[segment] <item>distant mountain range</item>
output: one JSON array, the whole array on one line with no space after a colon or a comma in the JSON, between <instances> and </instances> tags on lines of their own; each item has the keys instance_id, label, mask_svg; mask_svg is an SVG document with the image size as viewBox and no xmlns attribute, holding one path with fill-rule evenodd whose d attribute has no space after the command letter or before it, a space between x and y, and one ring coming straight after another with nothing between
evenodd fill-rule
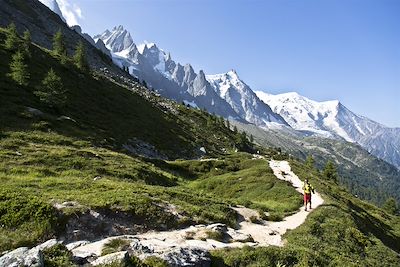
<instances>
[{"instance_id":1,"label":"distant mountain range","mask_svg":"<svg viewBox=\"0 0 400 267\"><path fill-rule=\"evenodd\" d=\"M240 79L235 71L229 71L228 73L217 75L206 75L201 69L197 74L190 64L183 65L174 61L169 53L166 53L155 44L151 43L136 45L133 40L130 33L122 26L118 26L111 30L107 30L98 35L94 36L94 40L102 40L108 49L111 51L114 62L120 66L128 67L131 74L146 82L151 87L155 89L164 96L170 98L187 103L193 103L197 106L205 109L211 113L215 113L226 118L240 121L253 123L260 126L267 126L272 123L287 125L284 119L279 115L273 112L268 105L262 102L250 88Z\"/></svg>"},{"instance_id":2,"label":"distant mountain range","mask_svg":"<svg viewBox=\"0 0 400 267\"><path fill-rule=\"evenodd\" d=\"M314 135L345 140L358 143L373 154L395 165L400 168L400 129L386 127L365 117L357 115L349 110L337 100L322 102L313 101L296 93L290 93L278 95L272 95L260 91L254 92L246 83L241 80L234 69L224 74L206 75L201 69L197 74L190 64L182 65L173 60L170 53L165 52L153 43L135 44L130 33L121 25L110 30L106 30L93 38L96 43L102 41L110 51L114 62L121 67L127 67L132 75L146 81L149 86L155 89L164 96L205 109L212 113L234 120L251 123L264 128L290 127L301 132L305 136Z\"/></svg>"},{"instance_id":3,"label":"distant mountain range","mask_svg":"<svg viewBox=\"0 0 400 267\"><path fill-rule=\"evenodd\" d=\"M146 82L148 86L156 90L164 96L208 111L232 120L250 123L263 128L280 128L291 127L304 136L316 135L328 138L341 139L359 144L373 154L400 168L400 128L389 128L367 118L356 114L349 110L337 100L322 102L317 102L295 93L290 93L274 95L259 91L254 92L247 84L240 79L236 71L232 70L222 74L206 75L201 69L197 74L190 64L182 65L172 59L171 54L165 52L153 43L136 44L129 32L121 25L97 35L92 38L87 34L83 33L79 26L71 27L96 47L111 57L117 66L128 68L130 74ZM42 0L49 3L46 5L62 18L61 12L55 0Z\"/></svg>"},{"instance_id":4,"label":"distant mountain range","mask_svg":"<svg viewBox=\"0 0 400 267\"><path fill-rule=\"evenodd\" d=\"M281 115L292 128L303 132L307 134L319 135L331 138L342 138L347 141L357 143L366 149L371 153L400 168L400 128L390 128L378 123L363 116L355 114L338 101L317 102L309 99L294 92L276 95L272 95L261 91L256 91L257 96L271 107L273 111Z\"/></svg>"}]
</instances>

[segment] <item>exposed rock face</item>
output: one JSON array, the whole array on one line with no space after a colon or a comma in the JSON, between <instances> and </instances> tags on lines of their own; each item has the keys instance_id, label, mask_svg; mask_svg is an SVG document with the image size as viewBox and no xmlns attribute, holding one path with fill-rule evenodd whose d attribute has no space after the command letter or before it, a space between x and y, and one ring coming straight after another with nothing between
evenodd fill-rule
<instances>
[{"instance_id":1,"label":"exposed rock face","mask_svg":"<svg viewBox=\"0 0 400 267\"><path fill-rule=\"evenodd\" d=\"M11 0L0 0L0 27L6 27L12 22L14 22L20 35L26 30L30 30L33 42L48 49L52 49L52 37L60 28L63 34L66 44L68 54L73 55L77 42L82 41L85 47L89 64L93 68L97 69L106 67L118 73L123 73L117 67L112 64L111 60L108 61L104 59L103 52L99 51L87 37L91 39L90 36L81 36L78 32L80 28L75 27L75 30L69 28L67 24L63 22L61 18L39 1L18 1L18 2Z\"/></svg>"},{"instance_id":2,"label":"exposed rock face","mask_svg":"<svg viewBox=\"0 0 400 267\"><path fill-rule=\"evenodd\" d=\"M129 253L126 251L120 251L122 252L117 252L106 255L98 258L94 261L90 263L93 266L104 265L113 263L117 263L122 264L127 261L129 257Z\"/></svg>"},{"instance_id":3,"label":"exposed rock face","mask_svg":"<svg viewBox=\"0 0 400 267\"><path fill-rule=\"evenodd\" d=\"M206 249L195 247L180 246L177 244L170 246L160 242L158 243L153 240L152 244L150 245L135 236L120 236L118 237L112 237L92 243L84 244L81 246L76 247L71 250L75 258L79 258L81 262L89 262L93 266L104 264L108 264L115 261L122 262L126 261L131 256L135 256L143 260L144 258L153 257L161 258L171 266L178 267L182 266L201 267L207 267L211 266L211 260L209 252ZM113 253L105 256L101 256L102 249L104 245L113 240L114 239L123 239L130 242L128 248L124 251ZM75 246L78 243L74 243ZM71 245L67 245L68 248Z\"/></svg>"},{"instance_id":4,"label":"exposed rock face","mask_svg":"<svg viewBox=\"0 0 400 267\"><path fill-rule=\"evenodd\" d=\"M265 93L261 91L256 91L257 96L272 107L274 111L282 116L289 124L292 128L300 131L319 136L343 139L349 142L356 142L372 154L400 168L400 128L390 128L372 120L354 113L337 100L319 102L309 99L294 92L275 95Z\"/></svg>"},{"instance_id":5,"label":"exposed rock face","mask_svg":"<svg viewBox=\"0 0 400 267\"><path fill-rule=\"evenodd\" d=\"M223 86L218 83L212 83L201 69L197 74L191 65L187 64L183 66L172 59L170 53L166 53L154 43L149 43L138 45L134 43L130 34L121 26L106 31L94 37L95 40L103 40L106 46L112 53L113 61L119 66L129 67L129 72L135 75L141 80L145 80L149 86L155 89L163 96L181 102L190 102L201 108L205 108L210 113L214 113L223 117L244 122L246 121L265 125L271 122L281 124L286 124L282 117L276 114L264 103L260 101L250 88L236 77L233 81L240 81L240 84L233 83L228 94L224 95L220 94L220 87Z\"/></svg>"},{"instance_id":6,"label":"exposed rock face","mask_svg":"<svg viewBox=\"0 0 400 267\"><path fill-rule=\"evenodd\" d=\"M30 249L26 247L21 247L14 250L0 257L0 266L14 267L18 267L22 266L27 267L40 267L44 266L44 262L43 255L42 251L45 249L50 248L54 246L59 243L56 239L51 239L42 244L37 246Z\"/></svg>"},{"instance_id":7,"label":"exposed rock face","mask_svg":"<svg viewBox=\"0 0 400 267\"><path fill-rule=\"evenodd\" d=\"M198 267L207 267L211 266L211 261L209 252L203 249L193 248L177 248L173 250L162 255L162 257L170 266L177 267L183 266Z\"/></svg>"}]
</instances>

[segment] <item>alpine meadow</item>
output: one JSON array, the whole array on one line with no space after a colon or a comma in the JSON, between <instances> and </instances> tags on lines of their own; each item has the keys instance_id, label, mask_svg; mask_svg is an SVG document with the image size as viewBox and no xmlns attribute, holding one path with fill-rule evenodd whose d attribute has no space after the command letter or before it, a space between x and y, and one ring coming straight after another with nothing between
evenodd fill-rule
<instances>
[{"instance_id":1,"label":"alpine meadow","mask_svg":"<svg viewBox=\"0 0 400 267\"><path fill-rule=\"evenodd\" d=\"M139 6L160 9L166 4L180 11L197 4L210 9L220 7L208 1L172 1L0 0L0 267L85 266L145 267L178 266L209 267L286 266L400 266L400 128L386 126L353 111L338 100L316 101L294 92L274 93L253 89L233 70L220 74L209 74L194 67L200 65L194 55L192 64L181 64L155 43L135 41L128 29L131 25L123 26L127 13L95 20L90 12L112 12L123 9L136 10ZM239 3L244 9L256 7L263 1L223 3L230 12ZM177 18L165 11L164 31L172 31ZM88 34L84 26L90 24L96 30L106 23L119 26ZM193 14L191 23L199 23L197 14ZM238 28L236 36L248 36ZM382 5L400 6L382 0ZM169 36L173 39L185 38L181 36ZM285 6L272 0L266 2Z\"/></svg>"}]
</instances>

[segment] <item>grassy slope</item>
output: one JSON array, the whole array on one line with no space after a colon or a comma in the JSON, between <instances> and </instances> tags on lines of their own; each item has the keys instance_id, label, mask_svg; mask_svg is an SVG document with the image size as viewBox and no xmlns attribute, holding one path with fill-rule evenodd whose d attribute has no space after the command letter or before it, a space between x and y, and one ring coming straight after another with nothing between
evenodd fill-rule
<instances>
[{"instance_id":1,"label":"grassy slope","mask_svg":"<svg viewBox=\"0 0 400 267\"><path fill-rule=\"evenodd\" d=\"M170 228L191 223L221 221L233 225L236 217L228 205L236 203L282 213L294 210L298 204L298 195L284 182L274 180L264 161L250 159L249 155L243 154L221 156L218 151L233 146L233 133L216 123L207 125L207 114L177 106L179 116L164 112L138 95L104 80L82 75L72 68L59 65L57 60L39 48L35 48L30 64L33 85L26 88L17 87L6 75L11 52L0 49L0 163L0 222L0 251L24 245L31 245L59 234L63 229L64 220L49 203L75 200L83 206L66 214L73 214L89 208L125 211L141 219L142 223L155 227L165 224ZM286 235L289 244L284 248L268 248L218 251L213 254L215 265L242 266L264 266L282 264L287 266L332 265L366 265L394 266L399 262L394 251L399 251L399 218L390 216L375 207L355 199L336 186L321 180L313 180L314 185L325 194L326 205L313 213L304 225ZM121 153L121 144L131 137L137 137L151 143L172 157L187 156L203 141L209 151L221 159L215 161L177 161L167 162L134 157ZM61 75L69 91L69 104L59 114L41 104L31 92L51 65ZM175 204L181 214L192 220L176 218L162 208L164 202ZM35 107L48 113L43 117L35 117L25 111L25 106ZM295 170L302 178L311 171L292 161ZM79 124L55 119L61 114L69 116L77 120ZM100 180L92 180L97 176L102 176ZM181 154L182 149L188 152Z\"/></svg>"},{"instance_id":2,"label":"grassy slope","mask_svg":"<svg viewBox=\"0 0 400 267\"><path fill-rule=\"evenodd\" d=\"M263 130L255 126L236 123L239 129L242 129L253 135L255 140L263 146L267 146L278 147L284 151L300 159L305 160L308 155L312 155L318 168L322 170L328 160L332 160L338 167L338 172L340 175L340 182L354 194L365 200L372 202L378 205L382 205L388 197L394 197L400 203L400 172L392 165L374 156L369 153L359 145L331 139L312 137L304 137L297 135L292 131Z\"/></svg>"},{"instance_id":3,"label":"grassy slope","mask_svg":"<svg viewBox=\"0 0 400 267\"><path fill-rule=\"evenodd\" d=\"M295 161L291 161L292 170L302 179L312 176L311 182L324 197L325 203L311 214L303 225L285 234L287 245L283 248L272 247L255 249L251 248L227 250L214 251L214 266L399 266L400 262L400 220L399 216L391 216L374 206L355 198L338 185L318 178L318 173L314 170L307 169L301 164Z\"/></svg>"},{"instance_id":4,"label":"grassy slope","mask_svg":"<svg viewBox=\"0 0 400 267\"><path fill-rule=\"evenodd\" d=\"M155 96L150 96L151 101L146 101L138 94L120 87L113 83L102 78L80 73L71 65L64 66L60 64L57 58L49 55L47 51L32 45L32 57L28 62L31 79L28 87L22 88L13 83L6 75L9 71L8 63L11 57L11 52L0 48L0 92L2 96L0 100L0 131L21 130L33 128L54 130L63 135L87 140L94 144L119 149L130 139L135 137L153 145L161 152L171 158L190 157L198 155L198 149L203 146L211 153L221 153L222 148L230 149L234 148L233 132L215 122L211 125L203 127L209 115L202 111L190 109L172 102L165 101L175 110L175 115L171 112L166 112L155 103L162 101ZM34 88L38 86L51 66L61 78L65 88L68 89L68 101L65 107L58 111L58 115L68 116L77 121L76 124L56 120L56 116L49 115L42 120L35 119L26 114L25 107L33 107L49 114L56 113L44 105L33 94ZM4 39L4 30L0 30L0 44ZM146 90L142 86L140 90Z\"/></svg>"},{"instance_id":5,"label":"grassy slope","mask_svg":"<svg viewBox=\"0 0 400 267\"><path fill-rule=\"evenodd\" d=\"M223 156L222 150L231 150L235 146L234 133L209 115L201 111L193 110L151 95L149 101L137 94L100 77L79 73L72 65L62 66L57 59L38 46L32 46L32 57L28 62L31 78L29 87L19 87L6 76L12 51L0 48L0 131L0 179L2 186L0 190L0 251L21 246L31 245L62 233L68 216L85 212L89 209L120 211L126 212L148 228L174 228L193 223L223 222L232 226L236 225L236 214L229 206L240 201L233 197L220 198L218 194L206 194L192 186L193 180L214 175L213 170L207 167L193 174L192 169L197 165L208 164L197 161L170 161L152 160L128 155L121 147L128 139L134 137L150 143L172 158L193 156L200 146L205 146L210 156L219 156L225 167L224 175L246 172L246 178L261 183L254 175L259 176L266 163L258 161L251 162L248 155L239 153L235 156ZM68 104L60 110L54 110L42 104L33 93L34 89L51 66L60 75L68 92ZM51 204L66 201L77 201L81 206L66 209L62 217ZM177 218L163 208L166 203L174 204L183 218ZM26 111L26 107L33 107L46 113L37 117ZM174 112L165 112L159 105L161 101L173 107ZM76 122L57 119L61 114L73 118ZM275 213L293 209L282 206L274 209ZM262 202L266 202L269 195L257 198ZM4 30L0 30L0 44L4 38ZM293 191L289 191L290 198L298 195ZM254 205L251 200L247 200L246 205Z\"/></svg>"}]
</instances>

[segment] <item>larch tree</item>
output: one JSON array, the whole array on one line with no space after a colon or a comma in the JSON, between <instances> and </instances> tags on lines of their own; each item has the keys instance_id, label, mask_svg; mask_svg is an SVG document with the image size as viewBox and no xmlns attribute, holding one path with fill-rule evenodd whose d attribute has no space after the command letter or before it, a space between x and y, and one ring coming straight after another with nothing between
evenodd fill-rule
<instances>
[{"instance_id":1,"label":"larch tree","mask_svg":"<svg viewBox=\"0 0 400 267\"><path fill-rule=\"evenodd\" d=\"M24 86L28 85L28 81L30 77L29 70L28 72L28 67L25 63L25 58L23 53L19 50L12 56L12 59L10 65L10 73L7 75L13 79L17 84L21 85L25 85Z\"/></svg>"},{"instance_id":2,"label":"larch tree","mask_svg":"<svg viewBox=\"0 0 400 267\"><path fill-rule=\"evenodd\" d=\"M64 90L62 81L60 76L57 75L52 68L51 68L45 77L42 81L41 85L35 93L39 98L44 103L51 107L55 107L59 108L65 105L67 98L66 94L66 90Z\"/></svg>"},{"instance_id":3,"label":"larch tree","mask_svg":"<svg viewBox=\"0 0 400 267\"><path fill-rule=\"evenodd\" d=\"M19 48L18 47L18 33L16 27L17 26L13 23L10 23L6 30L6 37L5 42L4 44L6 49L10 49L10 50Z\"/></svg>"},{"instance_id":4,"label":"larch tree","mask_svg":"<svg viewBox=\"0 0 400 267\"><path fill-rule=\"evenodd\" d=\"M75 52L73 59L74 63L77 68L83 72L87 72L89 70L89 66L87 62L85 50L85 48L82 42L80 41L79 41L76 47Z\"/></svg>"},{"instance_id":5,"label":"larch tree","mask_svg":"<svg viewBox=\"0 0 400 267\"><path fill-rule=\"evenodd\" d=\"M66 64L67 60L67 51L63 35L61 29L54 34L53 39L53 53L56 55L60 56L61 62L62 64Z\"/></svg>"}]
</instances>

